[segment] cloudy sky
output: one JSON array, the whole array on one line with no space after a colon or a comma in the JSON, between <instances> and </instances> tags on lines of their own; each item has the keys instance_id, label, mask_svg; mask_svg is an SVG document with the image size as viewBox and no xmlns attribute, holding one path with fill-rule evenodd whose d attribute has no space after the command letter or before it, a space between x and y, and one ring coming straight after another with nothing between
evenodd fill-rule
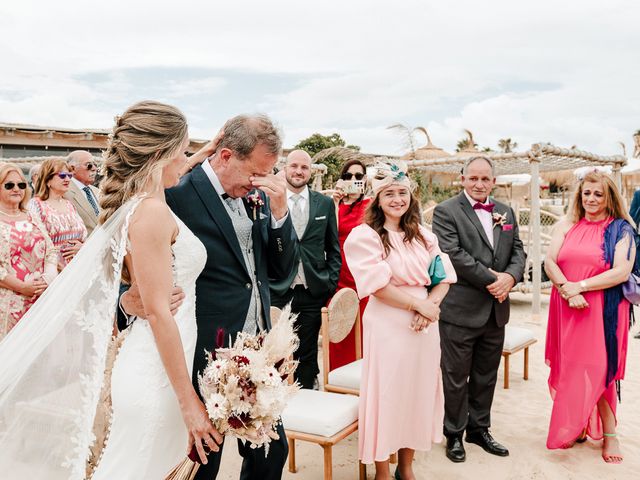
<instances>
[{"instance_id":1,"label":"cloudy sky","mask_svg":"<svg viewBox=\"0 0 640 480\"><path fill-rule=\"evenodd\" d=\"M527 1L339 0L306 1L280 0L181 1L111 0L105 2L20 0L0 3L0 121L63 127L110 128L114 116L136 101L150 98L175 104L187 114L193 138L209 138L230 116L245 112L267 112L283 128L286 147L315 132L338 133L367 152L395 154L404 152L403 138L385 127L397 123L427 127L435 144L451 151L466 127L472 131L478 144L495 148L499 138L510 137L523 148L541 141L608 154L620 154L619 140L632 150L632 134L640 128L640 2L629 0L547 0Z\"/></svg>"}]
</instances>

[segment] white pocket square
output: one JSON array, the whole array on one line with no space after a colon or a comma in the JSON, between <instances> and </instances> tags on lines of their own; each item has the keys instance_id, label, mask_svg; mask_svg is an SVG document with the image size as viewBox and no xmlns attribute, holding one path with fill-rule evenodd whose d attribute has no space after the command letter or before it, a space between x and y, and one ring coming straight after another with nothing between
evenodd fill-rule
<instances>
[{"instance_id":1,"label":"white pocket square","mask_svg":"<svg viewBox=\"0 0 640 480\"><path fill-rule=\"evenodd\" d=\"M326 216L318 216L320 217L315 217L315 220L323 220L327 218Z\"/></svg>"},{"instance_id":2,"label":"white pocket square","mask_svg":"<svg viewBox=\"0 0 640 480\"><path fill-rule=\"evenodd\" d=\"M265 214L261 212L259 215L259 217L261 220L267 218L267 214L266 216Z\"/></svg>"}]
</instances>

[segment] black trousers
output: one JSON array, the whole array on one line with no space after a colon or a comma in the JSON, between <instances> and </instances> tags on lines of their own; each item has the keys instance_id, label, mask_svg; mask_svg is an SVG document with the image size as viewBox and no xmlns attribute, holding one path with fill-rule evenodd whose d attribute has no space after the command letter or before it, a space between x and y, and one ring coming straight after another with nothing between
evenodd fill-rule
<instances>
[{"instance_id":1,"label":"black trousers","mask_svg":"<svg viewBox=\"0 0 640 480\"><path fill-rule=\"evenodd\" d=\"M283 469L285 465L288 454L288 445L283 426L279 424L277 431L279 436L279 440L272 440L269 447L269 455L265 457L264 448L251 449L249 443L244 444L238 439L238 448L243 460L242 467L239 478L241 480L281 480ZM194 480L214 480L218 473L222 456L224 442L220 447L219 452L213 452L208 455L208 464L200 466Z\"/></svg>"},{"instance_id":2,"label":"black trousers","mask_svg":"<svg viewBox=\"0 0 640 480\"><path fill-rule=\"evenodd\" d=\"M464 430L470 432L491 427L490 414L505 335L505 327L497 327L493 309L490 318L484 326L477 328L464 327L443 322L439 322L441 341L441 364L445 402L444 434L448 436L461 435Z\"/></svg>"},{"instance_id":3,"label":"black trousers","mask_svg":"<svg viewBox=\"0 0 640 480\"><path fill-rule=\"evenodd\" d=\"M321 309L325 304L328 297L324 296L320 298L312 296L309 290L300 285L290 289L283 295L279 295L272 293L271 304L281 309L292 300L292 312L299 314L295 323L300 342L299 348L294 353L294 358L299 364L294 376L303 388L311 390L319 373L318 360L318 340L321 323Z\"/></svg>"}]
</instances>

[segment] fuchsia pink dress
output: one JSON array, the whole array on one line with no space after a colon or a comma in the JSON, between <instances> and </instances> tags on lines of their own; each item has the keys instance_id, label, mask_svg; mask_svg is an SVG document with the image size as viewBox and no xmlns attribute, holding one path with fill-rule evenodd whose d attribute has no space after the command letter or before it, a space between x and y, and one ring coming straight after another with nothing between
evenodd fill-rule
<instances>
[{"instance_id":1,"label":"fuchsia pink dress","mask_svg":"<svg viewBox=\"0 0 640 480\"><path fill-rule=\"evenodd\" d=\"M404 447L423 451L430 450L432 443L442 441L443 433L444 399L440 366L440 337L437 325L430 325L426 331L416 333L410 327L414 312L392 307L379 300L372 294L391 283L418 300L429 296L425 286L430 284L428 268L434 255L441 255L447 275L445 283L456 282L456 274L447 255L440 251L436 236L421 226L421 232L427 242L428 248L414 240L411 244L404 243L404 233L389 232L391 251L386 257L380 236L368 225L360 225L352 230L345 243L346 259L361 298L371 295L363 316L363 358L359 410L359 458L366 464L387 460L391 454Z\"/></svg>"},{"instance_id":2,"label":"fuchsia pink dress","mask_svg":"<svg viewBox=\"0 0 640 480\"><path fill-rule=\"evenodd\" d=\"M586 426L588 436L597 440L603 438L603 431L597 403L603 393L615 416L617 401L614 381L605 389L607 362L603 322L604 290L582 293L589 305L587 309L572 309L554 287L551 295L546 342L545 359L551 370L548 382L553 401L553 405L546 447L551 449L560 448L574 441ZM597 222L590 222L583 218L568 231L558 255L557 264L569 281L577 282L599 274L611 268L604 261L603 243L605 230L612 218ZM623 299L618 308L618 369L615 379L623 379L625 370L629 321L629 303Z\"/></svg>"}]
</instances>

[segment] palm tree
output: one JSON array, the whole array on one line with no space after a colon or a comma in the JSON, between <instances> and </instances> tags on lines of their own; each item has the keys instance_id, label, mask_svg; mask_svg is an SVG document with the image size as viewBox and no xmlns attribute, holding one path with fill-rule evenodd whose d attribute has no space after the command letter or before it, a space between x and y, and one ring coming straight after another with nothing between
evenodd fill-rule
<instances>
[{"instance_id":1,"label":"palm tree","mask_svg":"<svg viewBox=\"0 0 640 480\"><path fill-rule=\"evenodd\" d=\"M472 132L466 129L463 129L467 136L467 138L464 138L457 142L457 146L456 150L457 152L466 151L477 151L477 145L474 141Z\"/></svg>"},{"instance_id":2,"label":"palm tree","mask_svg":"<svg viewBox=\"0 0 640 480\"><path fill-rule=\"evenodd\" d=\"M504 153L510 153L517 148L518 144L518 143L511 140L511 138L503 138L505 139L500 139L498 142L498 146L502 151Z\"/></svg>"},{"instance_id":3,"label":"palm tree","mask_svg":"<svg viewBox=\"0 0 640 480\"><path fill-rule=\"evenodd\" d=\"M425 128L420 126L414 128L408 125L402 124L395 124L386 128L389 129L396 130L403 138L402 142L404 147L408 148L413 155L417 149L416 144L417 144L415 136L416 132L421 132L427 137L428 143L431 143L429 136Z\"/></svg>"}]
</instances>

